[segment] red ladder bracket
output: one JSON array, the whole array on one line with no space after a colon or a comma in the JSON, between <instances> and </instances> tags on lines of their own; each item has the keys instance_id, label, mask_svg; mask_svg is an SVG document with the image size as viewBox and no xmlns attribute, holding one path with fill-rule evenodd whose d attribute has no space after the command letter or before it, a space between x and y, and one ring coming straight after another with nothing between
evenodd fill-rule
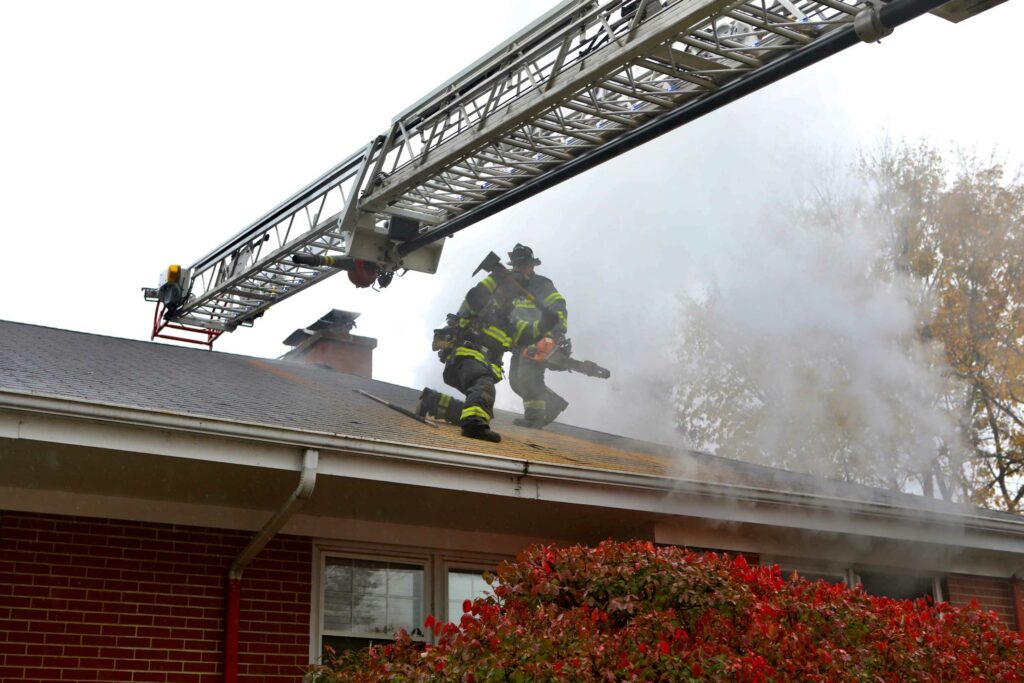
<instances>
[{"instance_id":1,"label":"red ladder bracket","mask_svg":"<svg viewBox=\"0 0 1024 683\"><path fill-rule=\"evenodd\" d=\"M164 319L165 306L158 301L155 306L151 339L160 338L205 346L211 351L213 343L223 332L222 330L215 330L185 325ZM193 336L183 336L167 333L167 331L176 331L189 334Z\"/></svg>"}]
</instances>

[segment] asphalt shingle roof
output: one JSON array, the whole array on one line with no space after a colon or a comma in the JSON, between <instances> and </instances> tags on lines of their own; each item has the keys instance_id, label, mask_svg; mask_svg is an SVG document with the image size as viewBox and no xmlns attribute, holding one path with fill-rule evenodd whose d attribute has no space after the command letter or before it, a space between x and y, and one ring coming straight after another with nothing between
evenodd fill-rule
<instances>
[{"instance_id":1,"label":"asphalt shingle roof","mask_svg":"<svg viewBox=\"0 0 1024 683\"><path fill-rule=\"evenodd\" d=\"M822 492L823 487L839 497L907 504L920 497L821 480L813 477L559 424L538 431L513 426L511 414L499 411L494 424L504 437L500 445L462 438L457 427L443 424L436 428L414 421L357 393L359 389L412 410L420 391L299 362L265 359L78 332L0 320L0 392L21 392L148 410L223 419L289 429L298 429L355 438L515 458L529 461L661 476L674 476L691 480L796 492Z\"/></svg>"},{"instance_id":2,"label":"asphalt shingle roof","mask_svg":"<svg viewBox=\"0 0 1024 683\"><path fill-rule=\"evenodd\" d=\"M655 446L638 442L628 449L622 439L570 427L541 432L514 427L507 413L495 418L506 438L500 445L464 439L454 426L442 424L438 429L405 417L357 393L359 389L412 410L419 390L377 381L295 361L273 360L0 321L0 391L26 392L104 404L214 418L450 450L474 452L562 464L572 464L659 475L669 473L672 456L658 452Z\"/></svg>"}]
</instances>

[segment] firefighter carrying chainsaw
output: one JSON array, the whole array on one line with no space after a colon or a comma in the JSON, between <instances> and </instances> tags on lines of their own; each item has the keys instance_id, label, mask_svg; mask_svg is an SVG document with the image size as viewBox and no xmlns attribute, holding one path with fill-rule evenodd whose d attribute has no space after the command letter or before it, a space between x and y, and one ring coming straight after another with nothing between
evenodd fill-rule
<instances>
[{"instance_id":1,"label":"firefighter carrying chainsaw","mask_svg":"<svg viewBox=\"0 0 1024 683\"><path fill-rule=\"evenodd\" d=\"M549 280L533 273L533 267L539 263L529 248L518 244L508 256L515 271L510 272L502 266L500 258L492 252L473 273L483 270L491 273L468 292L457 314L449 314L446 327L435 330L433 347L444 364L444 382L467 394L465 402L429 388L423 389L417 409L417 414L433 416L461 425L463 436L498 442L502 437L489 428L495 397L495 385L502 377L502 357L505 351L513 350L513 390L524 398L525 416L516 423L539 428L553 420L569 404L543 384L544 364L552 369L584 372L592 376L609 377L608 371L589 361L581 362L570 358L571 346L564 338L567 322L565 302Z\"/></svg>"},{"instance_id":2,"label":"firefighter carrying chainsaw","mask_svg":"<svg viewBox=\"0 0 1024 683\"><path fill-rule=\"evenodd\" d=\"M547 359L561 344L564 348L568 326L567 303L550 279L535 272L535 266L542 264L529 246L517 244L508 255L513 278L520 287L520 292L513 301L511 316L514 327L529 326L540 320L545 313L558 315L558 323L536 342L525 340L513 346L510 373L511 388L523 400L524 416L515 420L515 425L540 428L552 422L569 405L566 400L546 386L544 379Z\"/></svg>"}]
</instances>

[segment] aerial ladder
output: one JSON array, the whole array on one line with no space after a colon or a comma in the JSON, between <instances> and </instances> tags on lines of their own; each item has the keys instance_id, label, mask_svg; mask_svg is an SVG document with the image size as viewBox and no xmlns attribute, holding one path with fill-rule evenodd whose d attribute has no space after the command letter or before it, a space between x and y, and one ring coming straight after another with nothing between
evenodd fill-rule
<instances>
[{"instance_id":1,"label":"aerial ladder","mask_svg":"<svg viewBox=\"0 0 1024 683\"><path fill-rule=\"evenodd\" d=\"M1000 0L574 0L564 1L394 118L384 132L191 266L169 266L155 288L144 288L145 299L156 303L151 335L211 346L222 333L253 324L269 307L343 270L357 287L387 287L397 271L437 272L444 238L564 180L860 42L876 42L907 21L930 11L955 22L996 5Z\"/></svg>"}]
</instances>

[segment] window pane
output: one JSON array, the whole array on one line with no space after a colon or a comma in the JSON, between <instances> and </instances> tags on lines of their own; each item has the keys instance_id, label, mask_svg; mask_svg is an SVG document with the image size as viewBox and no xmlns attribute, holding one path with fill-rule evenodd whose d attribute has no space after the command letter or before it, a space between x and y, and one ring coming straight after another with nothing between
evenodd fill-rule
<instances>
[{"instance_id":1,"label":"window pane","mask_svg":"<svg viewBox=\"0 0 1024 683\"><path fill-rule=\"evenodd\" d=\"M871 595L888 597L898 599L918 598L928 596L934 597L933 592L933 580L929 577L920 577L869 572L859 574L864 590Z\"/></svg>"},{"instance_id":2,"label":"window pane","mask_svg":"<svg viewBox=\"0 0 1024 683\"><path fill-rule=\"evenodd\" d=\"M325 586L326 590L350 592L352 589L352 573L351 560L340 560L346 564L340 564L338 558L328 558L325 570Z\"/></svg>"},{"instance_id":3,"label":"window pane","mask_svg":"<svg viewBox=\"0 0 1024 683\"><path fill-rule=\"evenodd\" d=\"M355 631L377 633L388 633L386 618L387 597L383 596L367 595L357 595L352 612L352 627Z\"/></svg>"},{"instance_id":4,"label":"window pane","mask_svg":"<svg viewBox=\"0 0 1024 683\"><path fill-rule=\"evenodd\" d=\"M417 623L417 601L411 598L397 598L391 597L388 602L387 611L387 620L388 626L392 632L404 627L407 631L411 631L413 624Z\"/></svg>"},{"instance_id":5,"label":"window pane","mask_svg":"<svg viewBox=\"0 0 1024 683\"><path fill-rule=\"evenodd\" d=\"M388 569L388 594L392 596L399 596L412 598L420 596L422 570L418 568L411 568L397 567L393 565Z\"/></svg>"},{"instance_id":6,"label":"window pane","mask_svg":"<svg viewBox=\"0 0 1024 683\"><path fill-rule=\"evenodd\" d=\"M492 595L491 586L482 578L482 572L477 572L462 570L451 570L448 574L448 621L457 622L461 617L463 613L462 605L465 600Z\"/></svg>"},{"instance_id":7,"label":"window pane","mask_svg":"<svg viewBox=\"0 0 1024 683\"><path fill-rule=\"evenodd\" d=\"M358 593L368 593L386 595L387 589L386 577L387 563L360 560L353 560L353 592Z\"/></svg>"},{"instance_id":8,"label":"window pane","mask_svg":"<svg viewBox=\"0 0 1024 683\"><path fill-rule=\"evenodd\" d=\"M352 626L352 607L353 597L351 593L335 591L326 591L324 602L324 627L328 630L349 630Z\"/></svg>"},{"instance_id":9,"label":"window pane","mask_svg":"<svg viewBox=\"0 0 1024 683\"><path fill-rule=\"evenodd\" d=\"M420 566L347 558L327 557L325 561L324 608L323 622L325 633L378 634L389 639L398 629L405 629L415 636L423 634L415 629L423 622L424 567Z\"/></svg>"},{"instance_id":10,"label":"window pane","mask_svg":"<svg viewBox=\"0 0 1024 683\"><path fill-rule=\"evenodd\" d=\"M449 571L448 596L464 595L468 596L472 594L473 588L473 581L477 574L457 571Z\"/></svg>"}]
</instances>

